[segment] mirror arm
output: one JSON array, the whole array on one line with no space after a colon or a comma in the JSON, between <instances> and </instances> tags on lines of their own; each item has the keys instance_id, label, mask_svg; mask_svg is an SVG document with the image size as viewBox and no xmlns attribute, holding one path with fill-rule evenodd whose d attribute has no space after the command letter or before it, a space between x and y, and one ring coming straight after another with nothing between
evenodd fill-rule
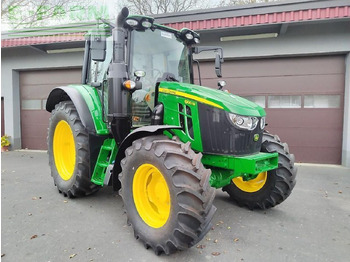
<instances>
[{"instance_id":1,"label":"mirror arm","mask_svg":"<svg viewBox=\"0 0 350 262\"><path fill-rule=\"evenodd\" d=\"M199 62L200 61L193 59L193 63L194 61L197 65L198 71L199 83L200 87L202 85L201 82L201 78L200 67Z\"/></svg>"},{"instance_id":2,"label":"mirror arm","mask_svg":"<svg viewBox=\"0 0 350 262\"><path fill-rule=\"evenodd\" d=\"M90 86L91 84L91 86L96 88L101 87L102 83L100 82L91 82Z\"/></svg>"},{"instance_id":3,"label":"mirror arm","mask_svg":"<svg viewBox=\"0 0 350 262\"><path fill-rule=\"evenodd\" d=\"M197 47L193 47L193 52L196 54L198 54L204 51L214 51L221 50L221 55L223 55L222 47L218 46L195 46Z\"/></svg>"}]
</instances>

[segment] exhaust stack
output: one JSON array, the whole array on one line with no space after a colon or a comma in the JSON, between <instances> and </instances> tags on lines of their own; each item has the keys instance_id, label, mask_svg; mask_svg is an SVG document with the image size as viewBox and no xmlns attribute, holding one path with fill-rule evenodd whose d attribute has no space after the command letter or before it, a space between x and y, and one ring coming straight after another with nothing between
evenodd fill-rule
<instances>
[{"instance_id":1,"label":"exhaust stack","mask_svg":"<svg viewBox=\"0 0 350 262\"><path fill-rule=\"evenodd\" d=\"M125 137L129 134L131 127L130 93L122 88L122 83L128 78L125 60L125 42L127 31L123 28L123 24L129 13L128 8L124 7L117 17L116 26L112 31L113 41L113 59L109 69L109 76L108 81L109 85L108 94L108 121L110 125L112 133L118 145L122 142Z\"/></svg>"}]
</instances>

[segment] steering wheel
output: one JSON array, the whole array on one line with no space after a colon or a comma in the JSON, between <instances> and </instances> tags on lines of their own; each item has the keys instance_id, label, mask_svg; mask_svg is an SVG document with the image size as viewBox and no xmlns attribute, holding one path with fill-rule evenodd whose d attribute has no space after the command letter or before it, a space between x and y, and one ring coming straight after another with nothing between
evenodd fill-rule
<instances>
[{"instance_id":1,"label":"steering wheel","mask_svg":"<svg viewBox=\"0 0 350 262\"><path fill-rule=\"evenodd\" d=\"M157 79L162 76L162 72L158 69L154 68L151 68L150 70L152 73L152 78Z\"/></svg>"},{"instance_id":2,"label":"steering wheel","mask_svg":"<svg viewBox=\"0 0 350 262\"><path fill-rule=\"evenodd\" d=\"M154 86L156 82L156 80L162 76L162 72L158 69L154 68L151 68L147 70L149 74L148 73L148 78L147 75L142 79L140 80L143 82L143 86L150 88Z\"/></svg>"}]
</instances>

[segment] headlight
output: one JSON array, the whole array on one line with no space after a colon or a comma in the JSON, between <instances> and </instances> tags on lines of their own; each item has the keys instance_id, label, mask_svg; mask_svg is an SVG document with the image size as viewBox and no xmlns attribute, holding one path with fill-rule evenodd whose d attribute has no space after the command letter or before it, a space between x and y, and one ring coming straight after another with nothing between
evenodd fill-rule
<instances>
[{"instance_id":1,"label":"headlight","mask_svg":"<svg viewBox=\"0 0 350 262\"><path fill-rule=\"evenodd\" d=\"M265 117L262 117L260 121L260 128L263 130L265 128L265 124L266 122Z\"/></svg>"},{"instance_id":2,"label":"headlight","mask_svg":"<svg viewBox=\"0 0 350 262\"><path fill-rule=\"evenodd\" d=\"M250 130L254 130L257 126L258 122L258 118L256 117L245 116L237 115L232 113L228 113L229 117L234 126L240 129Z\"/></svg>"}]
</instances>

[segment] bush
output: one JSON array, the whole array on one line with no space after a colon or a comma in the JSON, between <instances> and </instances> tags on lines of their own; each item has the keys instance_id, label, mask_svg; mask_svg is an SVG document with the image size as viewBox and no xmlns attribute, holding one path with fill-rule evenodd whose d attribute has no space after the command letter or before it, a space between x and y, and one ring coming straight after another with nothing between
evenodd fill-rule
<instances>
[{"instance_id":1,"label":"bush","mask_svg":"<svg viewBox=\"0 0 350 262\"><path fill-rule=\"evenodd\" d=\"M6 135L5 135L1 137L1 147L11 146L9 145L11 144L9 139L10 137Z\"/></svg>"}]
</instances>

